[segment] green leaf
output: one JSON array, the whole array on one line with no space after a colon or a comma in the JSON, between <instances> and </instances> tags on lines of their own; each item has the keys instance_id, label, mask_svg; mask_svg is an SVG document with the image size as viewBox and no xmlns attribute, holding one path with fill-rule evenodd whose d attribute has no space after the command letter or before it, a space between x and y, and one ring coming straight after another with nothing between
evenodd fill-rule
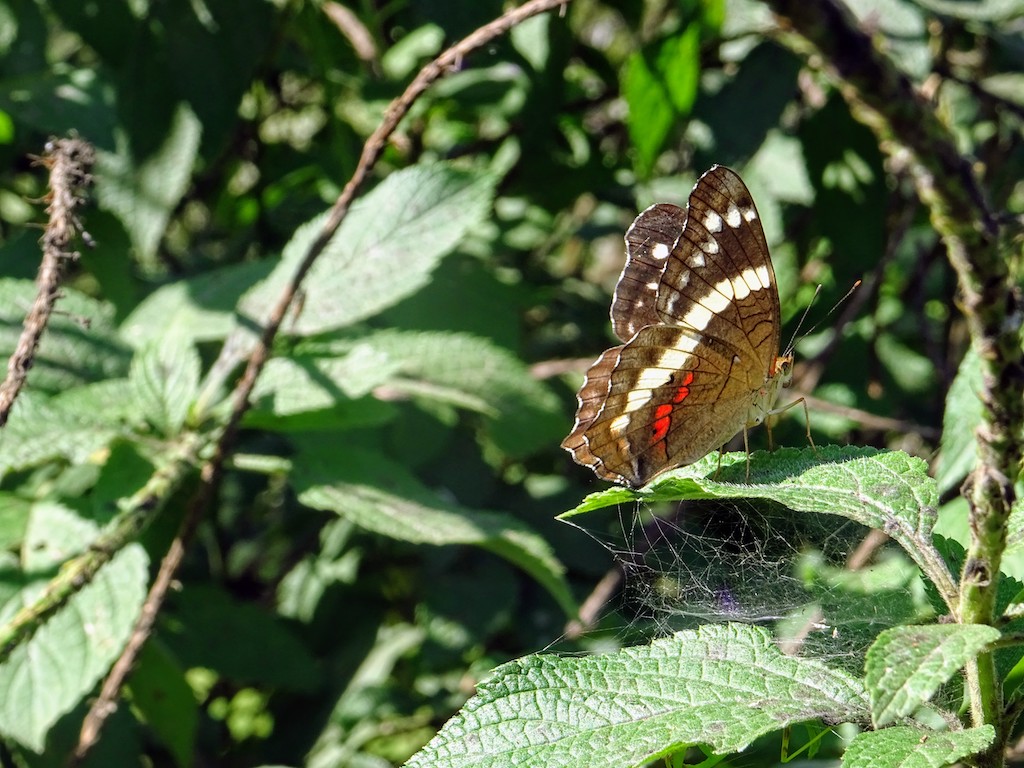
<instances>
[{"instance_id":1,"label":"green leaf","mask_svg":"<svg viewBox=\"0 0 1024 768\"><path fill-rule=\"evenodd\" d=\"M47 732L58 719L77 705L88 694L118 656L128 638L145 596L148 575L147 558L141 545L132 544L121 551L57 613L38 629L28 640L17 647L0 667L0 732L37 752L42 752ZM33 515L26 552L47 545L35 558L62 556L64 547L76 543L78 551L84 547L96 528L80 520L73 527L68 525L73 516L56 512L53 507L41 507ZM27 603L45 587L45 580L38 580L24 588L16 600Z\"/></svg>"},{"instance_id":2,"label":"green leaf","mask_svg":"<svg viewBox=\"0 0 1024 768\"><path fill-rule=\"evenodd\" d=\"M875 349L879 359L901 390L910 393L923 393L929 391L936 377L935 366L928 358L898 341L893 335L885 334L876 339Z\"/></svg>"},{"instance_id":3,"label":"green leaf","mask_svg":"<svg viewBox=\"0 0 1024 768\"><path fill-rule=\"evenodd\" d=\"M563 568L543 538L523 523L503 513L467 509L443 500L421 484L399 465L390 462L382 456L348 450L328 457L321 452L305 451L293 470L293 484L302 503L313 508L333 511L363 528L381 535L408 542L438 546L458 544L478 546L493 552L523 569L549 591L568 615L575 615L575 604L564 579Z\"/></svg>"},{"instance_id":4,"label":"green leaf","mask_svg":"<svg viewBox=\"0 0 1024 768\"><path fill-rule=\"evenodd\" d=\"M283 615L306 622L311 622L321 598L329 586L337 583L352 584L356 581L362 556L359 550L350 547L350 540L356 528L350 521L339 518L325 525L320 534L320 547L318 551L305 557L281 580L277 592L278 611Z\"/></svg>"},{"instance_id":5,"label":"green leaf","mask_svg":"<svg viewBox=\"0 0 1024 768\"><path fill-rule=\"evenodd\" d=\"M123 322L120 331L120 336L136 348L165 336L168 328L173 328L176 335L193 342L221 340L237 326L235 308L242 295L270 273L276 261L265 259L260 261L234 265L210 271L196 277L171 282L157 289L141 302Z\"/></svg>"},{"instance_id":6,"label":"green leaf","mask_svg":"<svg viewBox=\"0 0 1024 768\"><path fill-rule=\"evenodd\" d=\"M148 157L138 158L132 156L127 137L120 136L116 153L98 151L96 167L96 194L100 207L113 213L129 233L133 246L144 261L154 256L172 213L187 189L198 151L202 127L191 109L184 104L179 104L167 129L163 145Z\"/></svg>"},{"instance_id":7,"label":"green leaf","mask_svg":"<svg viewBox=\"0 0 1024 768\"><path fill-rule=\"evenodd\" d=\"M138 351L133 361L129 377L137 401L147 420L165 436L175 436L184 424L198 391L201 365L197 351L181 337L174 333L159 341L154 341Z\"/></svg>"},{"instance_id":8,"label":"green leaf","mask_svg":"<svg viewBox=\"0 0 1024 768\"><path fill-rule=\"evenodd\" d=\"M212 669L236 682L268 684L290 690L307 691L315 688L321 678L314 659L285 622L272 613L253 604L241 603L222 590L199 584L190 584L171 600L168 615L173 618L160 635L184 668L203 667Z\"/></svg>"},{"instance_id":9,"label":"green leaf","mask_svg":"<svg viewBox=\"0 0 1024 768\"><path fill-rule=\"evenodd\" d=\"M551 390L532 376L528 368L512 354L486 340L465 334L382 331L366 338L364 342L393 361L397 370L387 383L388 389L406 396L446 403L482 413L491 420L486 436L503 452L512 456L523 456L557 439L564 428L559 400Z\"/></svg>"},{"instance_id":10,"label":"green leaf","mask_svg":"<svg viewBox=\"0 0 1024 768\"><path fill-rule=\"evenodd\" d=\"M679 34L664 41L658 53L657 66L674 109L679 116L685 116L689 114L697 97L700 74L700 56L701 26L697 24L690 24Z\"/></svg>"},{"instance_id":11,"label":"green leaf","mask_svg":"<svg viewBox=\"0 0 1024 768\"><path fill-rule=\"evenodd\" d=\"M130 424L141 420L132 391L126 380L116 379L73 389L59 396L50 398L35 395L31 392L23 393L16 402L9 422L0 435L0 475L29 468L60 458L76 463L85 462L96 452L110 444L117 436L131 434Z\"/></svg>"},{"instance_id":12,"label":"green leaf","mask_svg":"<svg viewBox=\"0 0 1024 768\"><path fill-rule=\"evenodd\" d=\"M28 379L33 393L57 393L73 387L111 377L123 375L127 370L130 357L130 351L117 337L113 327L113 309L110 305L88 297L72 289L64 287L36 352ZM0 349L6 359L15 350L27 311L31 307L37 292L34 282L26 280L2 279L0 283Z\"/></svg>"},{"instance_id":13,"label":"green leaf","mask_svg":"<svg viewBox=\"0 0 1024 768\"><path fill-rule=\"evenodd\" d=\"M847 749L842 764L844 768L940 768L960 763L964 759L980 752L990 745L995 737L995 730L990 724L981 727L949 732L938 732L910 727L892 727L877 731L869 731L858 734Z\"/></svg>"},{"instance_id":14,"label":"green leaf","mask_svg":"<svg viewBox=\"0 0 1024 768\"><path fill-rule=\"evenodd\" d=\"M22 540L25 534L31 509L31 502L15 494L8 492L0 492L0 550L6 551L13 550Z\"/></svg>"},{"instance_id":15,"label":"green leaf","mask_svg":"<svg viewBox=\"0 0 1024 768\"><path fill-rule=\"evenodd\" d=\"M926 462L901 452L851 447L824 446L817 449L782 449L769 453L757 452L747 457L744 453L712 454L691 465L664 473L640 490L614 488L587 496L581 504L560 516L564 519L596 509L624 503L711 499L759 498L778 502L795 511L838 515L886 533L901 546L932 580L941 580L943 595L954 591L952 578L931 542L938 498L935 481L929 477Z\"/></svg>"},{"instance_id":16,"label":"green leaf","mask_svg":"<svg viewBox=\"0 0 1024 768\"><path fill-rule=\"evenodd\" d=\"M972 346L962 361L947 394L941 439L941 451L936 477L940 493L945 493L960 483L974 468L976 461L976 446L975 429L980 425L983 413L982 404L979 394L982 388L981 360Z\"/></svg>"},{"instance_id":17,"label":"green leaf","mask_svg":"<svg viewBox=\"0 0 1024 768\"><path fill-rule=\"evenodd\" d=\"M921 460L901 452L858 447L823 446L816 449L780 449L773 452L755 452L749 456L749 483L746 479L748 456L743 453L712 454L691 465L660 475L644 488L637 490L616 487L590 495L578 506L560 517L566 518L596 509L636 501L647 503L693 499L724 498L760 498L773 500L795 510L840 515L867 526L914 539L929 535L934 519L934 507L937 497L934 481L927 475L927 465Z\"/></svg>"},{"instance_id":18,"label":"green leaf","mask_svg":"<svg viewBox=\"0 0 1024 768\"><path fill-rule=\"evenodd\" d=\"M636 51L630 57L625 67L621 89L629 108L627 125L631 142L636 151L636 161L639 176L648 176L663 147L676 118L672 100L655 64L644 51Z\"/></svg>"},{"instance_id":19,"label":"green leaf","mask_svg":"<svg viewBox=\"0 0 1024 768\"><path fill-rule=\"evenodd\" d=\"M991 626L946 624L896 627L882 632L868 651L865 665L867 686L872 699L872 717L876 728L880 728L900 718L910 715L931 698L942 684L986 647L1000 637L999 630Z\"/></svg>"},{"instance_id":20,"label":"green leaf","mask_svg":"<svg viewBox=\"0 0 1024 768\"><path fill-rule=\"evenodd\" d=\"M336 404L339 398L356 399L367 395L390 379L400 369L400 362L391 358L386 352L365 341L357 341L346 349L337 349L312 347L288 357L276 358L269 361L254 390L253 399L256 403L264 399L272 400L274 414L287 415L329 408Z\"/></svg>"},{"instance_id":21,"label":"green leaf","mask_svg":"<svg viewBox=\"0 0 1024 768\"><path fill-rule=\"evenodd\" d=\"M445 163L414 166L394 173L356 203L315 264L303 284L304 299L300 316L284 327L294 334L307 335L344 327L375 314L422 288L428 282L431 271L469 232L483 223L490 208L497 178L489 174L458 169ZM242 300L242 313L260 321L321 231L327 217L325 213L299 228L284 250L283 258L271 276Z\"/></svg>"},{"instance_id":22,"label":"green leaf","mask_svg":"<svg viewBox=\"0 0 1024 768\"><path fill-rule=\"evenodd\" d=\"M758 737L797 722L820 718L836 723L867 717L867 699L860 682L817 661L783 655L765 629L742 624L706 626L615 653L588 657L530 656L496 668L494 675L428 745L407 763L407 768L483 768L516 765L556 765L562 768L620 768L638 766L690 744L706 745L719 754L742 750Z\"/></svg>"},{"instance_id":23,"label":"green leaf","mask_svg":"<svg viewBox=\"0 0 1024 768\"><path fill-rule=\"evenodd\" d=\"M195 739L198 720L198 703L192 688L188 685L181 667L157 638L150 638L143 647L136 665L128 681L128 687L133 707L170 752L179 768L189 768L193 763Z\"/></svg>"}]
</instances>

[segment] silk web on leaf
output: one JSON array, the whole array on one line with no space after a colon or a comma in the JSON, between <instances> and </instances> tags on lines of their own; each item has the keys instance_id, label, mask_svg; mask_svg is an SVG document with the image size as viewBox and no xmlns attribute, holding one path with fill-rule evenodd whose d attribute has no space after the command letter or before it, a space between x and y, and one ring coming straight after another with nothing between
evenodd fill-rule
<instances>
[{"instance_id":1,"label":"silk web on leaf","mask_svg":"<svg viewBox=\"0 0 1024 768\"><path fill-rule=\"evenodd\" d=\"M792 511L775 503L748 499L709 499L651 504L633 501L621 503L600 534L589 521L585 530L612 552L624 575L624 590L611 609L619 609L630 622L631 643L638 636L660 636L702 625L741 622L766 627L786 651L823 660L857 674L862 671L865 651L882 630L904 623L924 620L936 614L935 600L930 600L915 564L894 543L881 544L866 566L853 570L848 567L870 530L835 516ZM712 473L717 456L706 458Z\"/></svg>"}]
</instances>

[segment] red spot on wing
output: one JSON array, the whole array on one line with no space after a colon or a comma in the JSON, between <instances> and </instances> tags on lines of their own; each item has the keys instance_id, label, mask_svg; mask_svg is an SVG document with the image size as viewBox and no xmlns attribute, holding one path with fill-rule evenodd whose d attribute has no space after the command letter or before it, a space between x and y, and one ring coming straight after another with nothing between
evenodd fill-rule
<instances>
[{"instance_id":1,"label":"red spot on wing","mask_svg":"<svg viewBox=\"0 0 1024 768\"><path fill-rule=\"evenodd\" d=\"M687 371L682 382L677 388L671 402L657 406L655 410L650 443L655 444L665 439L671 426L671 416L675 405L682 403L690 393L689 385L693 382L693 371Z\"/></svg>"}]
</instances>

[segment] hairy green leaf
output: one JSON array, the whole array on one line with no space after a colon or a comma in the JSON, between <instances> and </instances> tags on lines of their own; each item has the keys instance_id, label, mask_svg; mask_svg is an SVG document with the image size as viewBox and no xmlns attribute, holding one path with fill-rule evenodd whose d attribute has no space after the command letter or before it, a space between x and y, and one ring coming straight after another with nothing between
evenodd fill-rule
<instances>
[{"instance_id":1,"label":"hairy green leaf","mask_svg":"<svg viewBox=\"0 0 1024 768\"><path fill-rule=\"evenodd\" d=\"M154 342L139 350L134 358L129 377L135 396L148 421L166 436L175 436L184 424L198 391L201 362L195 348L176 333L158 342Z\"/></svg>"},{"instance_id":2,"label":"hairy green leaf","mask_svg":"<svg viewBox=\"0 0 1024 768\"><path fill-rule=\"evenodd\" d=\"M138 424L142 417L131 388L126 380L112 379L96 384L78 387L58 396L48 398L24 392L16 402L9 422L0 435L0 476L9 472L26 469L61 457L75 463L84 462L96 451L107 446L118 436L131 434L133 424Z\"/></svg>"},{"instance_id":3,"label":"hairy green leaf","mask_svg":"<svg viewBox=\"0 0 1024 768\"><path fill-rule=\"evenodd\" d=\"M113 328L113 307L68 288L63 288L54 313L50 318L39 347L34 354L28 379L33 393L55 393L80 385L123 374L128 370L130 351L117 337ZM26 280L0 279L0 349L5 358L14 353L26 314L34 301L37 291L34 282Z\"/></svg>"},{"instance_id":4,"label":"hairy green leaf","mask_svg":"<svg viewBox=\"0 0 1024 768\"><path fill-rule=\"evenodd\" d=\"M504 452L513 456L523 456L549 442L556 441L564 426L558 400L549 388L531 376L528 368L512 354L486 340L465 334L382 331L366 338L364 342L390 359L396 370L386 383L387 388L394 394L448 403L484 414L491 420L486 436Z\"/></svg>"},{"instance_id":5,"label":"hairy green leaf","mask_svg":"<svg viewBox=\"0 0 1024 768\"><path fill-rule=\"evenodd\" d=\"M931 698L942 684L986 647L1000 637L999 629L981 625L947 624L897 627L883 631L869 650L866 659L866 683L872 699L872 716L876 729L903 717L910 715Z\"/></svg>"},{"instance_id":6,"label":"hairy green leaf","mask_svg":"<svg viewBox=\"0 0 1024 768\"><path fill-rule=\"evenodd\" d=\"M848 748L842 761L843 768L941 768L958 764L964 759L981 751L991 744L995 736L994 728L990 725L958 731L938 732L910 727L892 727L877 731L869 731L858 734Z\"/></svg>"},{"instance_id":7,"label":"hairy green leaf","mask_svg":"<svg viewBox=\"0 0 1024 768\"><path fill-rule=\"evenodd\" d=\"M377 313L423 287L441 258L450 252L474 227L481 224L491 206L496 178L489 174L459 169L439 163L411 167L394 173L356 203L315 264L303 284L304 299L300 316L285 326L288 331L302 336L344 327ZM242 300L242 314L260 322L320 232L326 219L325 213L299 228L284 250L283 258L271 276Z\"/></svg>"},{"instance_id":8,"label":"hairy green leaf","mask_svg":"<svg viewBox=\"0 0 1024 768\"><path fill-rule=\"evenodd\" d=\"M109 668L124 647L145 595L148 573L146 552L139 544L128 545L27 640L15 648L0 666L0 731L36 752L42 752L48 730L60 717L77 705ZM24 577L5 572L3 581L10 585L25 577L27 584L14 596L6 589L2 590L10 598L2 613L9 615L11 600L21 603L33 602L60 561L84 549L98 528L57 505L41 504L34 508L25 539Z\"/></svg>"},{"instance_id":9,"label":"hairy green leaf","mask_svg":"<svg viewBox=\"0 0 1024 768\"><path fill-rule=\"evenodd\" d=\"M435 546L469 544L485 548L503 557L529 573L551 593L568 614L575 614L575 605L564 579L563 568L541 536L508 514L463 508L442 498L423 486L404 469L381 456L349 450L331 457L306 451L295 464L293 482L302 503L317 509L331 510L367 530L399 540Z\"/></svg>"},{"instance_id":10,"label":"hairy green leaf","mask_svg":"<svg viewBox=\"0 0 1024 768\"><path fill-rule=\"evenodd\" d=\"M233 265L210 271L189 279L175 281L158 288L139 304L121 325L120 336L136 347L163 337L171 327L178 337L196 342L223 339L236 327L235 307L243 294L270 273L276 263L271 259Z\"/></svg>"},{"instance_id":11,"label":"hairy green leaf","mask_svg":"<svg viewBox=\"0 0 1024 768\"><path fill-rule=\"evenodd\" d=\"M619 768L643 765L687 745L703 744L720 753L742 750L759 736L807 719L820 718L833 723L866 718L867 698L860 682L817 661L783 655L765 629L736 624L706 626L615 653L586 657L530 656L497 668L493 676L425 748L407 763L408 768L483 768L516 765L557 765L563 768Z\"/></svg>"}]
</instances>

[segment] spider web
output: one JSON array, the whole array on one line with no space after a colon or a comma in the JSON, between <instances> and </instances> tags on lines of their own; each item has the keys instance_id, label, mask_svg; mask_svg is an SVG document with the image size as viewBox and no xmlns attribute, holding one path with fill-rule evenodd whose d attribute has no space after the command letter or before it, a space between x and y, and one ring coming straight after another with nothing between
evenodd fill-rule
<instances>
[{"instance_id":1,"label":"spider web","mask_svg":"<svg viewBox=\"0 0 1024 768\"><path fill-rule=\"evenodd\" d=\"M661 635L710 623L738 622L762 625L771 630L785 652L820 658L860 675L865 651L882 629L928 617L933 611L916 567L890 542L875 547L864 566L851 570L848 563L862 554L867 529L835 516L795 513L782 507L760 502L689 501L667 506L621 508L605 539L591 531L587 531L614 554L622 570L624 586L620 608L629 621L629 634Z\"/></svg>"}]
</instances>

